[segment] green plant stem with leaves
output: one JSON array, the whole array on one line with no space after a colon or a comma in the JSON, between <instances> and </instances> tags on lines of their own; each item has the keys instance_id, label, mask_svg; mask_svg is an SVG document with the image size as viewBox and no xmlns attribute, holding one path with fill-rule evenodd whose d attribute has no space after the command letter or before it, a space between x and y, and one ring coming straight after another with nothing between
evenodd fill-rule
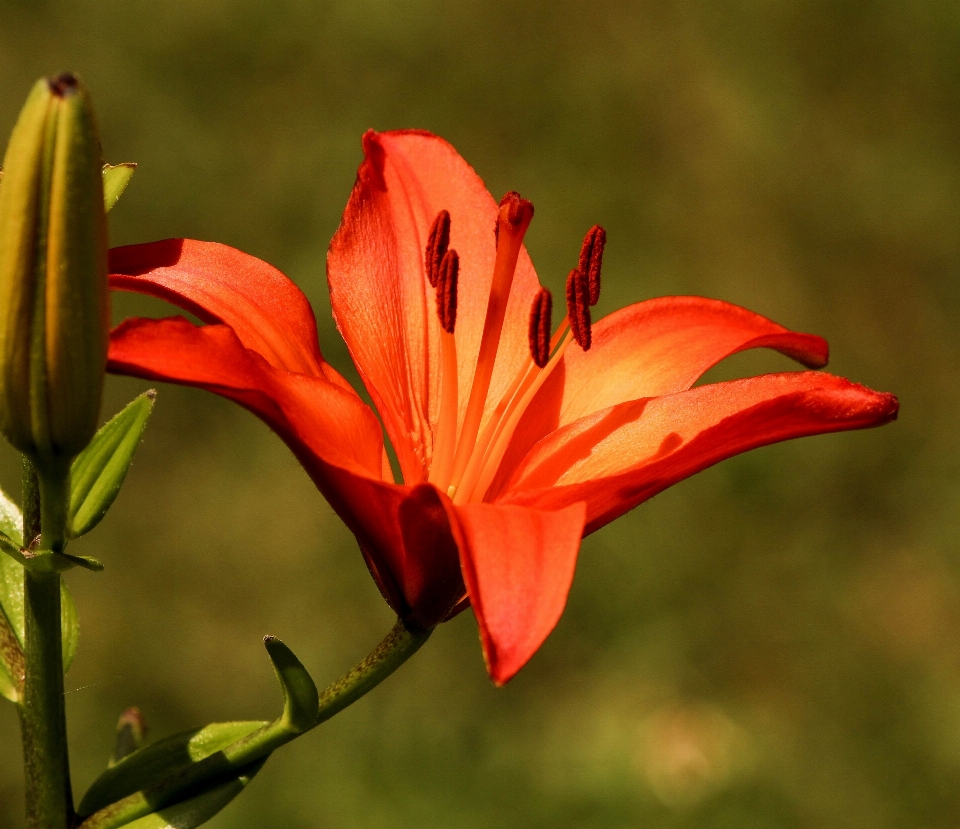
<instances>
[{"instance_id":1,"label":"green plant stem with leaves","mask_svg":"<svg viewBox=\"0 0 960 829\"><path fill-rule=\"evenodd\" d=\"M23 704L19 707L23 746L28 829L58 829L70 826L74 817L67 742L63 672L61 612L61 575L57 572L34 572L24 567L24 681ZM67 515L69 490L67 486L49 488L47 510L41 508L40 486L33 463L24 457L23 466L23 538L33 540L39 536L42 542L46 533L62 534L63 526L50 528L49 521L58 521L57 514ZM49 498L61 497L61 503L49 504ZM48 526L44 527L42 517L46 511Z\"/></svg>"},{"instance_id":2,"label":"green plant stem with leaves","mask_svg":"<svg viewBox=\"0 0 960 829\"><path fill-rule=\"evenodd\" d=\"M299 659L277 638L263 640L283 690L283 713L273 721L216 723L141 747L142 721L134 709L121 716L119 745L110 764L74 808L70 778L63 676L76 648L77 615L61 574L75 567L101 571L98 560L65 552L68 542L91 531L105 515L120 490L153 407L155 392L143 393L97 431L107 350L109 316L106 217L131 178L135 165L104 166L90 97L77 77L67 74L37 82L20 116L4 158L0 196L0 432L24 456L22 512L0 491L0 695L17 705L22 732L28 829L193 829L213 817L242 790L274 750L310 730L359 699L395 671L428 639L431 630L412 630L399 621L372 653L321 694Z\"/></svg>"}]
</instances>

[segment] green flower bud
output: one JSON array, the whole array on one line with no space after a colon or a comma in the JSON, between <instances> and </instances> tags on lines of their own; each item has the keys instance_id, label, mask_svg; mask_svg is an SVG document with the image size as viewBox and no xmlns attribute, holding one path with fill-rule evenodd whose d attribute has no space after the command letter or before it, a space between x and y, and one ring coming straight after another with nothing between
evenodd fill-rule
<instances>
[{"instance_id":1,"label":"green flower bud","mask_svg":"<svg viewBox=\"0 0 960 829\"><path fill-rule=\"evenodd\" d=\"M70 74L39 81L30 93L11 136L3 164L4 173L0 194L0 430L15 447L40 461L69 459L85 447L96 431L107 352L109 312L107 277L107 241L100 144L91 101L85 88Z\"/></svg>"}]
</instances>

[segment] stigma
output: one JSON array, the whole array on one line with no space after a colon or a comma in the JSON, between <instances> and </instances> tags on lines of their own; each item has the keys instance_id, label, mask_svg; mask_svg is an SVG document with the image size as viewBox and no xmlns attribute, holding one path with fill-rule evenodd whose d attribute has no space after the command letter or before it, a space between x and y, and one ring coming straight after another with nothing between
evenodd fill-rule
<instances>
[{"instance_id":1,"label":"stigma","mask_svg":"<svg viewBox=\"0 0 960 829\"><path fill-rule=\"evenodd\" d=\"M440 406L427 480L446 493L456 504L484 500L522 417L542 385L553 372L572 342L587 351L592 343L590 307L599 299L601 266L606 237L604 229L597 225L590 229L584 239L577 265L568 275L566 287L566 314L556 329L552 329L552 294L542 287L530 306L528 337L530 352L480 431L489 392L511 290L523 239L534 214L533 204L512 191L500 201L495 228L496 257L484 324L462 425L458 428L458 369L455 333L459 256L450 246L451 216L446 209L439 212L430 230L424 254L425 276L435 292L437 313L440 324Z\"/></svg>"}]
</instances>

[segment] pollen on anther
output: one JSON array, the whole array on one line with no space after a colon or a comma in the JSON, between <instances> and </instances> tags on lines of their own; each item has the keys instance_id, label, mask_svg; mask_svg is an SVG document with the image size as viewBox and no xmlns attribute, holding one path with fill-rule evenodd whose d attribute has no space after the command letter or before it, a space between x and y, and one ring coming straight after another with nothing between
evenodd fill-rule
<instances>
[{"instance_id":1,"label":"pollen on anther","mask_svg":"<svg viewBox=\"0 0 960 829\"><path fill-rule=\"evenodd\" d=\"M432 287L436 287L440 265L449 247L451 220L449 212L441 209L433 223L428 238L425 254L425 268L428 279Z\"/></svg>"},{"instance_id":2,"label":"pollen on anther","mask_svg":"<svg viewBox=\"0 0 960 829\"><path fill-rule=\"evenodd\" d=\"M582 273L586 275L589 289L589 303L592 307L597 303L600 293L600 280L602 261L606 237L606 231L602 226L594 225L585 236L580 253L578 268Z\"/></svg>"},{"instance_id":3,"label":"pollen on anther","mask_svg":"<svg viewBox=\"0 0 960 829\"><path fill-rule=\"evenodd\" d=\"M448 250L443 257L437 271L436 289L437 309L441 326L447 333L452 334L455 328L457 305L457 287L459 267L459 258L456 250Z\"/></svg>"},{"instance_id":4,"label":"pollen on anther","mask_svg":"<svg viewBox=\"0 0 960 829\"><path fill-rule=\"evenodd\" d=\"M539 368L545 368L550 356L551 321L552 313L552 294L546 289L542 287L534 300L531 307L529 326L529 343L532 359Z\"/></svg>"},{"instance_id":5,"label":"pollen on anther","mask_svg":"<svg viewBox=\"0 0 960 829\"><path fill-rule=\"evenodd\" d=\"M569 274L566 285L567 312L571 330L574 339L584 351L589 350L592 340L589 294L589 286L587 276L578 269L573 269Z\"/></svg>"}]
</instances>

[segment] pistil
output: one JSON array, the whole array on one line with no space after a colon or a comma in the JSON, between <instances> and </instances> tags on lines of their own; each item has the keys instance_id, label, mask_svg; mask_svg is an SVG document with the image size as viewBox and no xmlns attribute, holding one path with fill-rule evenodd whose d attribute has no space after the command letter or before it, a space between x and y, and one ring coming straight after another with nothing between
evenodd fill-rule
<instances>
[{"instance_id":1,"label":"pistil","mask_svg":"<svg viewBox=\"0 0 960 829\"><path fill-rule=\"evenodd\" d=\"M442 210L432 225L425 252L425 272L436 293L437 310L441 331L441 387L440 408L428 480L458 503L483 500L495 478L522 417L535 396L563 358L565 350L574 340L586 351L592 342L590 306L599 298L600 273L605 236L603 228L594 225L584 239L577 268L570 272L566 286L567 314L551 337L552 295L541 287L531 306L528 331L530 353L490 416L481 434L479 429L498 349L505 313L523 237L533 215L532 205L511 192L501 201L497 225L497 253L488 306L474 376L463 424L458 441L457 428L459 402L455 332L459 259L456 251L449 249L450 214Z\"/></svg>"},{"instance_id":2,"label":"pistil","mask_svg":"<svg viewBox=\"0 0 960 829\"><path fill-rule=\"evenodd\" d=\"M523 239L534 212L533 205L512 191L501 200L497 224L497 249L491 288L474 377L453 465L452 487L457 487L474 451L495 362L508 300Z\"/></svg>"}]
</instances>

